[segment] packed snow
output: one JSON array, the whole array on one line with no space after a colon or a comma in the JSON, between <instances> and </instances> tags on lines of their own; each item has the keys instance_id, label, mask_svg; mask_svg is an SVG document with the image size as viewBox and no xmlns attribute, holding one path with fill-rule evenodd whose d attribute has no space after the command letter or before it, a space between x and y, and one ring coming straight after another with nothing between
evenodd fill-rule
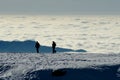
<instances>
[{"instance_id":1,"label":"packed snow","mask_svg":"<svg viewBox=\"0 0 120 80\"><path fill-rule=\"evenodd\" d=\"M0 53L0 80L81 80L79 79L86 80L101 80L99 79L106 80L120 80L120 54L108 54L84 53L62 53L50 54L52 53L46 54L29 53L20 54L22 53ZM60 69L64 69L62 70L66 72L65 73L64 75L56 76L52 75L53 71L58 70ZM101 74L103 78L99 78ZM107 72L107 74L104 73L104 72ZM95 73L97 76L94 76ZM102 74L101 72L103 71L103 73ZM85 79L82 78L86 77L85 78ZM98 76L97 73L99 74ZM111 75L113 76L110 76Z\"/></svg>"}]
</instances>

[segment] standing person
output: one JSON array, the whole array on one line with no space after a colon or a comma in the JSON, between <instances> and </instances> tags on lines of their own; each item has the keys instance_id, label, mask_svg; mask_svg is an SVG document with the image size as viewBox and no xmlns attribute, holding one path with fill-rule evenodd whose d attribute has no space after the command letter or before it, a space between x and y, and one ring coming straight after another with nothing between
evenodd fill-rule
<instances>
[{"instance_id":1,"label":"standing person","mask_svg":"<svg viewBox=\"0 0 120 80\"><path fill-rule=\"evenodd\" d=\"M56 42L52 41L52 52L55 53L56 53L56 49L55 51L56 46Z\"/></svg>"},{"instance_id":2,"label":"standing person","mask_svg":"<svg viewBox=\"0 0 120 80\"><path fill-rule=\"evenodd\" d=\"M39 49L40 45L38 41L37 41L35 45L35 46L37 53L39 53Z\"/></svg>"}]
</instances>

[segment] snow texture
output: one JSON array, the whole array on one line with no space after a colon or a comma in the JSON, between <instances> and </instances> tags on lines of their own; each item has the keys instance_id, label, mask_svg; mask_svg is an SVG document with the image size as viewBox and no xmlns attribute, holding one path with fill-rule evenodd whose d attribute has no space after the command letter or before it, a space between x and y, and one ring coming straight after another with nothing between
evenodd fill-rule
<instances>
[{"instance_id":1,"label":"snow texture","mask_svg":"<svg viewBox=\"0 0 120 80\"><path fill-rule=\"evenodd\" d=\"M27 53L22 54L20 53L0 53L0 80L120 80L120 54L101 54L95 53L97 54L91 53L68 53L50 54L52 53L47 54Z\"/></svg>"}]
</instances>

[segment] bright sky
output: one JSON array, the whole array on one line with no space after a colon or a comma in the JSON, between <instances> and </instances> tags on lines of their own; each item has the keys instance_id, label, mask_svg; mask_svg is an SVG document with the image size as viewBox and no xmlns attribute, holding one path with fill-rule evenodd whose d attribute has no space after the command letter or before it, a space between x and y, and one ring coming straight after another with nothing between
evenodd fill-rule
<instances>
[{"instance_id":1,"label":"bright sky","mask_svg":"<svg viewBox=\"0 0 120 80\"><path fill-rule=\"evenodd\" d=\"M120 14L120 0L0 0L0 14Z\"/></svg>"}]
</instances>

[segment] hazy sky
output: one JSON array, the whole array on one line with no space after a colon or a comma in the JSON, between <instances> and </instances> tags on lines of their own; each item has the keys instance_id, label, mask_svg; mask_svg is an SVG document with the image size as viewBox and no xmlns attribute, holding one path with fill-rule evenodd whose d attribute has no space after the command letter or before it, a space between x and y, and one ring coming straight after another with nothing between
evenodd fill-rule
<instances>
[{"instance_id":1,"label":"hazy sky","mask_svg":"<svg viewBox=\"0 0 120 80\"><path fill-rule=\"evenodd\" d=\"M120 0L0 0L0 14L120 14Z\"/></svg>"}]
</instances>

